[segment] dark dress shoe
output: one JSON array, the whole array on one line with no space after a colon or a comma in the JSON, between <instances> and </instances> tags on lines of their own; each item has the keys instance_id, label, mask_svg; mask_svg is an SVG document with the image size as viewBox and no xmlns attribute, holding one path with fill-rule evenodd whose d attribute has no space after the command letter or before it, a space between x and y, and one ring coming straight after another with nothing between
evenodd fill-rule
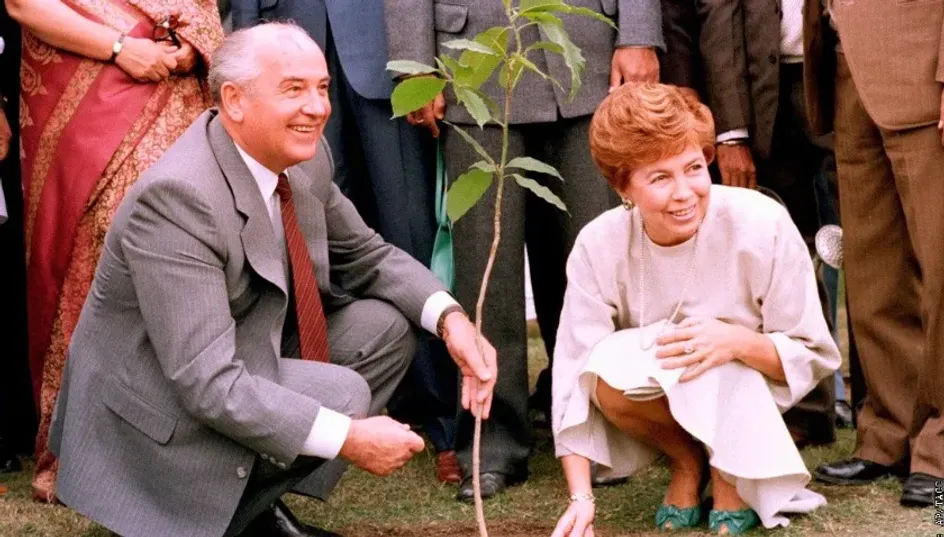
<instances>
[{"instance_id":1,"label":"dark dress shoe","mask_svg":"<svg viewBox=\"0 0 944 537\"><path fill-rule=\"evenodd\" d=\"M279 499L272 508L255 519L243 535L265 537L343 537L339 534L299 522L283 502Z\"/></svg>"},{"instance_id":2,"label":"dark dress shoe","mask_svg":"<svg viewBox=\"0 0 944 537\"><path fill-rule=\"evenodd\" d=\"M835 404L835 411L836 417L835 424L836 428L843 429L854 427L854 419L853 410L847 402L843 400L837 400Z\"/></svg>"},{"instance_id":3,"label":"dark dress shoe","mask_svg":"<svg viewBox=\"0 0 944 537\"><path fill-rule=\"evenodd\" d=\"M480 477L482 500L486 499L496 495L504 490L508 487L523 482L523 479L514 479L504 474L496 472L483 472ZM458 501L471 503L474 502L474 495L472 477L470 476L463 479L456 497Z\"/></svg>"},{"instance_id":4,"label":"dark dress shoe","mask_svg":"<svg viewBox=\"0 0 944 537\"><path fill-rule=\"evenodd\" d=\"M900 505L908 507L926 507L935 505L935 496L940 496L944 500L944 480L925 473L911 473L904 483L902 495L900 499Z\"/></svg>"},{"instance_id":5,"label":"dark dress shoe","mask_svg":"<svg viewBox=\"0 0 944 537\"><path fill-rule=\"evenodd\" d=\"M455 450L441 452L437 454L437 464L436 477L440 482L449 483L459 483L462 478L461 470Z\"/></svg>"},{"instance_id":6,"label":"dark dress shoe","mask_svg":"<svg viewBox=\"0 0 944 537\"><path fill-rule=\"evenodd\" d=\"M868 484L879 478L896 474L894 468L859 458L850 459L821 465L814 470L813 474L816 479L826 483L840 485L861 485Z\"/></svg>"}]
</instances>

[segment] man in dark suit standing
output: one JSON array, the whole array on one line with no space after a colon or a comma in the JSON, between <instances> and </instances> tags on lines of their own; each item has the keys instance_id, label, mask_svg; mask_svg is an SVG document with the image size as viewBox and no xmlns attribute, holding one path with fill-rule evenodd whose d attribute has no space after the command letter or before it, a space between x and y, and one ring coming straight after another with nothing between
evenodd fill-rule
<instances>
[{"instance_id":1,"label":"man in dark suit standing","mask_svg":"<svg viewBox=\"0 0 944 537\"><path fill-rule=\"evenodd\" d=\"M819 0L808 0L804 9L808 54L815 63L807 72L808 103L814 125L822 131L835 126L840 206L844 232L844 266L851 324L855 334L866 394L857 420L857 446L852 458L819 466L813 474L819 480L833 484L860 485L890 474L907 474L900 502L906 506L933 506L936 486L944 477L944 358L944 211L940 210L944 192L944 150L941 131L944 126L944 5L940 2L861 0L823 3Z\"/></svg>"},{"instance_id":2,"label":"man in dark suit standing","mask_svg":"<svg viewBox=\"0 0 944 537\"><path fill-rule=\"evenodd\" d=\"M233 535L285 537L328 537L336 534L298 523L278 498L293 488L325 499L348 462L377 475L391 474L424 445L406 425L378 415L404 374L415 349L414 324L441 336L464 373L466 405L487 417L496 372L494 349L485 341L483 358L478 352L474 326L430 271L369 229L332 181L332 161L320 135L330 114L327 64L316 44L297 25L269 24L231 34L215 53L208 78L218 108L205 112L125 196L106 238L106 246L69 349L70 356L50 434L50 446L61 462L56 494L68 506L126 537L165 535Z\"/></svg>"},{"instance_id":3,"label":"man in dark suit standing","mask_svg":"<svg viewBox=\"0 0 944 537\"><path fill-rule=\"evenodd\" d=\"M599 21L579 16L563 16L565 29L587 59L582 86L573 101L567 100L570 76L560 56L541 50L529 57L539 68L563 84L562 89L526 70L519 80L512 102L509 157L530 156L555 166L566 179L563 183L552 177L533 173L533 178L557 193L569 208L567 215L517 186L504 190L502 241L492 276L483 319L485 332L500 351L501 380L496 392L498 411L483 429L482 454L482 495L488 497L527 478L532 426L528 417L528 378L523 259L527 248L538 321L548 354L552 357L565 286L565 262L580 228L616 203L616 197L590 161L587 133L591 115L610 89L627 80L659 80L658 50L664 48L659 0L571 0L568 4L593 10L612 18L619 29L612 30ZM432 66L434 55L444 53L443 41L472 37L491 27L508 24L502 0L384 0L390 60L415 60ZM455 225L456 297L466 308L475 305L492 239L494 188ZM449 93L408 117L412 123L427 126L435 137L439 132L438 120L445 119L463 125L475 124ZM445 128L441 137L450 179L455 180L479 157L455 132ZM473 420L460 418L456 447L465 476L457 499L472 501L471 464ZM484 129L468 129L469 134L495 156L501 150L501 129L487 124ZM495 102L504 102L504 91L493 78L480 88ZM549 374L539 384L539 408L550 410ZM537 26L523 30L524 47L540 40Z\"/></svg>"},{"instance_id":4,"label":"man in dark suit standing","mask_svg":"<svg viewBox=\"0 0 944 537\"><path fill-rule=\"evenodd\" d=\"M724 184L749 188L760 185L771 189L783 200L793 219L810 246L819 227L819 219L814 190L814 178L825 171L831 151L831 140L813 135L809 128L804 105L802 0L743 0L736 2L695 1L701 22L700 47L707 77L708 103L715 119L717 136L717 162ZM834 441L835 401L834 379L821 381L817 388L783 416L797 444L822 444Z\"/></svg>"},{"instance_id":5,"label":"man in dark suit standing","mask_svg":"<svg viewBox=\"0 0 944 537\"><path fill-rule=\"evenodd\" d=\"M436 229L433 207L435 160L435 146L427 136L401 119L393 120L390 100L393 84L385 65L388 57L382 0L231 0L233 26L238 29L254 25L263 21L292 20L305 29L326 54L331 79L330 98L334 112L324 131L335 162L335 181L345 195L352 199L362 217L388 241L426 265L430 263ZM421 422L439 456L437 474L442 481L458 482L460 476L455 456L456 372L440 342L421 336L413 363L400 391L404 396L405 412L419 413L411 418Z\"/></svg>"}]
</instances>

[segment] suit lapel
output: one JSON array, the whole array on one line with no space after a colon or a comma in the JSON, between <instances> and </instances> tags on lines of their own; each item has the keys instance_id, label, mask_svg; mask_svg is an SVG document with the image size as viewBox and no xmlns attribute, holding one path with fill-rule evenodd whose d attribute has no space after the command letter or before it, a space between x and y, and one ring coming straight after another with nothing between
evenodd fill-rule
<instances>
[{"instance_id":1,"label":"suit lapel","mask_svg":"<svg viewBox=\"0 0 944 537\"><path fill-rule=\"evenodd\" d=\"M224 176L233 194L237 210L246 218L241 237L247 260L254 271L288 295L285 270L282 261L282 254L276 239L269 214L255 181L238 152L232 139L226 132L218 118L213 118L208 125L208 139Z\"/></svg>"}]
</instances>

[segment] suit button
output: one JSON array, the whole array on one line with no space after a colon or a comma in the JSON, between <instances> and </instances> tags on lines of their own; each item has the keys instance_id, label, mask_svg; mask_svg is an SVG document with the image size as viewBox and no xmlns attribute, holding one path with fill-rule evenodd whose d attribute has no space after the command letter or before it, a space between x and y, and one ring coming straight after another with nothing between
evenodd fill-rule
<instances>
[{"instance_id":1,"label":"suit button","mask_svg":"<svg viewBox=\"0 0 944 537\"><path fill-rule=\"evenodd\" d=\"M248 475L248 474L247 470L243 467L238 467L236 470L236 474L239 479L245 479Z\"/></svg>"},{"instance_id":2,"label":"suit button","mask_svg":"<svg viewBox=\"0 0 944 537\"><path fill-rule=\"evenodd\" d=\"M263 453L259 455L263 460L267 461L270 460L268 455Z\"/></svg>"},{"instance_id":3,"label":"suit button","mask_svg":"<svg viewBox=\"0 0 944 537\"><path fill-rule=\"evenodd\" d=\"M276 465L283 470L287 468L286 463L282 462L280 462Z\"/></svg>"},{"instance_id":4,"label":"suit button","mask_svg":"<svg viewBox=\"0 0 944 537\"><path fill-rule=\"evenodd\" d=\"M771 54L768 59L771 64L776 64L778 60L777 56L773 54Z\"/></svg>"}]
</instances>

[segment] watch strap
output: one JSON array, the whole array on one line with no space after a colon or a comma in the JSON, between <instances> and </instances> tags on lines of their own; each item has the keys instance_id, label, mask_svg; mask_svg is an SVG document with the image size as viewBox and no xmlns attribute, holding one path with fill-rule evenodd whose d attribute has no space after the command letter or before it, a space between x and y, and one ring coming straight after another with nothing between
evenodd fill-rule
<instances>
[{"instance_id":1,"label":"watch strap","mask_svg":"<svg viewBox=\"0 0 944 537\"><path fill-rule=\"evenodd\" d=\"M457 312L465 314L465 310L457 304L452 304L443 309L437 321L436 328L436 335L441 339L443 338L444 326L445 319L451 314Z\"/></svg>"}]
</instances>

